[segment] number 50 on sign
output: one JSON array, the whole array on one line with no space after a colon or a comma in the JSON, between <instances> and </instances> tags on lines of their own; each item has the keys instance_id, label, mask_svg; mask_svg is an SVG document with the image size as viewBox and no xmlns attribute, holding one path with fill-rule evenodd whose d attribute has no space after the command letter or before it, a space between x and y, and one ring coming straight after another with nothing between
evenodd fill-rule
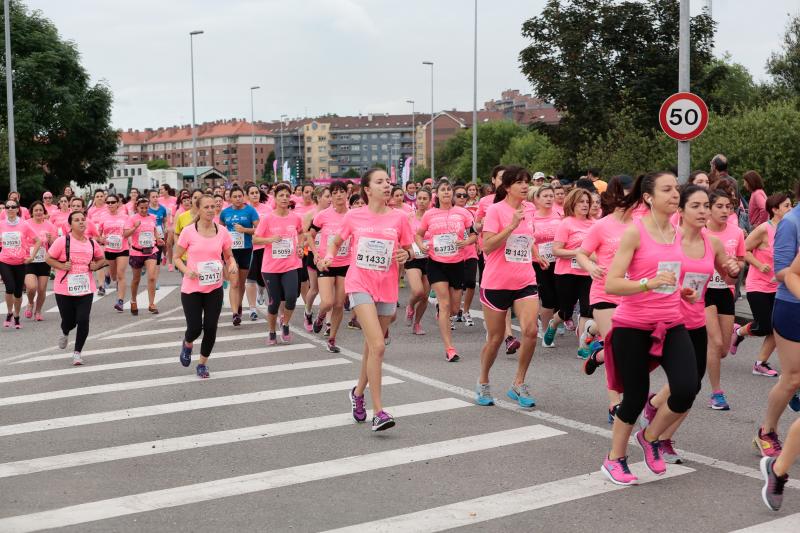
<instances>
[{"instance_id":1,"label":"number 50 on sign","mask_svg":"<svg viewBox=\"0 0 800 533\"><path fill-rule=\"evenodd\" d=\"M698 96L692 93L682 92L674 94L665 100L660 109L659 120L662 130L670 137L679 141L688 141L700 135L708 124L708 109L704 101Z\"/></svg>"}]
</instances>

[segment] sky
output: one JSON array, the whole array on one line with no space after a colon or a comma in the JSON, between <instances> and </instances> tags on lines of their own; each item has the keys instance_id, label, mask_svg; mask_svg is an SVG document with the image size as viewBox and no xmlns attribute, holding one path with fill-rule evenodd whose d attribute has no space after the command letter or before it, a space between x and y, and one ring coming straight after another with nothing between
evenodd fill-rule
<instances>
[{"instance_id":1,"label":"sky","mask_svg":"<svg viewBox=\"0 0 800 533\"><path fill-rule=\"evenodd\" d=\"M262 87L254 92L255 120L277 120L281 114L298 117L326 114L411 113L406 100L415 100L416 111L431 112L431 72L421 61L434 61L434 103L436 110L448 109L471 110L473 97L473 0L23 0L29 8L39 10L57 26L62 37L75 42L93 82L105 82L114 93L112 125L121 129L167 126L191 123L190 31L203 30L205 34L194 37L196 122L226 118L250 118L250 86ZM545 0L478 0L478 108L507 88L531 93L531 85L519 71L518 54L527 45L520 32L523 21L540 13ZM746 66L757 80L767 79L764 65L771 53L780 49L788 16L800 13L800 0L713 0L713 15L718 24L715 55L730 54L733 60ZM706 1L692 0L692 13L699 13Z\"/></svg>"}]
</instances>

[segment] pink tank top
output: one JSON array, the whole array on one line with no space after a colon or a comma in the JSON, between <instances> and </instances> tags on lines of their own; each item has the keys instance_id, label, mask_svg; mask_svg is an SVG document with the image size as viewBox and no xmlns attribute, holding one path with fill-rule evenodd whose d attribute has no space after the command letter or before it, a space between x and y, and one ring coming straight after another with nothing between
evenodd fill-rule
<instances>
[{"instance_id":1,"label":"pink tank top","mask_svg":"<svg viewBox=\"0 0 800 533\"><path fill-rule=\"evenodd\" d=\"M706 324L704 298L707 285L713 275L715 266L715 254L709 238L705 232L701 232L704 243L704 254L702 258L696 259L683 254L681 275L679 279L681 288L691 287L698 292L698 298L693 305L681 298L681 311L684 316L686 329L698 329ZM680 233L676 240L680 241Z\"/></svg>"},{"instance_id":2,"label":"pink tank top","mask_svg":"<svg viewBox=\"0 0 800 533\"><path fill-rule=\"evenodd\" d=\"M766 230L768 239L768 246L765 248L757 248L752 251L753 256L760 262L770 266L771 270L766 274L751 265L746 278L746 292L776 293L778 284L775 275L773 249L776 229L769 220L763 224Z\"/></svg>"}]
</instances>

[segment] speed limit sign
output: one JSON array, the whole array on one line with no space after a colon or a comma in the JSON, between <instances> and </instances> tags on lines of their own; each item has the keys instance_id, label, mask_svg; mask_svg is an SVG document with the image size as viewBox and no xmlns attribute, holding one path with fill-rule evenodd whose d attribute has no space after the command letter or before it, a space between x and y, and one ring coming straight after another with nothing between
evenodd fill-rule
<instances>
[{"instance_id":1,"label":"speed limit sign","mask_svg":"<svg viewBox=\"0 0 800 533\"><path fill-rule=\"evenodd\" d=\"M663 102L659 114L659 120L662 130L670 137L679 141L688 141L700 135L706 127L708 122L708 109L704 101L697 95L687 92L681 92L672 95Z\"/></svg>"}]
</instances>

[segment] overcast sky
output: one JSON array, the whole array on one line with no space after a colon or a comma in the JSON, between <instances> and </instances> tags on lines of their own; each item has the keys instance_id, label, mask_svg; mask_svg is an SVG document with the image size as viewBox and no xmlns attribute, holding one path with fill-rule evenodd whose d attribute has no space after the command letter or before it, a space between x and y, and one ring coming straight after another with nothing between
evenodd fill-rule
<instances>
[{"instance_id":1,"label":"overcast sky","mask_svg":"<svg viewBox=\"0 0 800 533\"><path fill-rule=\"evenodd\" d=\"M472 109L473 0L24 0L31 9L39 9L56 24L63 38L75 41L93 81L104 80L114 92L113 125L119 129L153 127L191 123L189 30L204 30L206 34L195 37L195 69L197 121L250 116L249 86L261 85L255 99L255 119L272 121L284 113L294 117L333 113L344 115L374 112L409 113L408 99L415 99L417 110L430 111L430 69L420 64L424 60L435 61L435 104L437 109ZM518 53L526 44L519 32L523 21L540 13L545 0L479 0L478 106L509 88L530 92L530 86L519 71ZM788 15L800 12L800 0L713 0L713 15L718 24L716 55L729 52L735 61L744 64L757 79L765 79L764 65L771 52L779 49ZM692 0L692 13L700 12L705 0Z\"/></svg>"}]
</instances>

